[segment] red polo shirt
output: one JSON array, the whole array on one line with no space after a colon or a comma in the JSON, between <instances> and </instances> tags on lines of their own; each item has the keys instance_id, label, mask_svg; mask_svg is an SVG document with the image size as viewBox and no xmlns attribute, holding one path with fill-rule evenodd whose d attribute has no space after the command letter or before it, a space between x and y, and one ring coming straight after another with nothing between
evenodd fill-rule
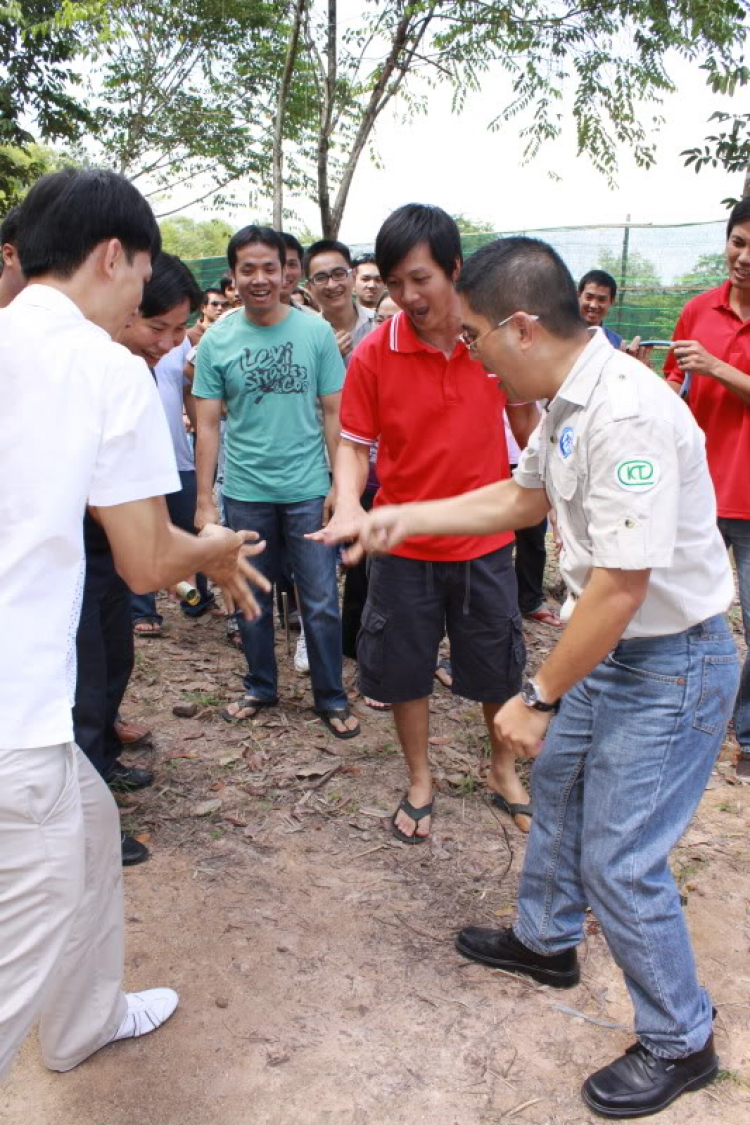
<instances>
[{"instance_id":1,"label":"red polo shirt","mask_svg":"<svg viewBox=\"0 0 750 1125\"><path fill-rule=\"evenodd\" d=\"M750 520L750 406L744 404L737 395L709 376L694 374L688 393L688 403L695 418L705 434L707 458L717 498L718 516L725 518ZM697 340L712 355L750 376L750 321L743 322L729 304L730 281L689 301L680 315L673 336L677 340ZM669 382L681 384L685 376L670 350L664 369Z\"/></svg>"},{"instance_id":2,"label":"red polo shirt","mask_svg":"<svg viewBox=\"0 0 750 1125\"><path fill-rule=\"evenodd\" d=\"M347 373L341 404L341 437L370 445L378 441L377 468L380 487L375 499L376 506L436 499L459 495L510 476L503 417L506 398L499 389L496 376L488 376L459 339L450 358L418 337L408 317L402 312L366 336L353 355ZM483 556L513 541L512 532L484 536L462 537L416 537L406 540L393 553L401 557L430 561L463 561Z\"/></svg>"}]
</instances>

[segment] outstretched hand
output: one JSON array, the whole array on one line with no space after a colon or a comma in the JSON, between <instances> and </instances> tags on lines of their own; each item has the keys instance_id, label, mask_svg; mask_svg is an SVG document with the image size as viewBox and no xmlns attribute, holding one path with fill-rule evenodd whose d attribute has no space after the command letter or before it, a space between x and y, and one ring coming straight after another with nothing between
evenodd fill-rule
<instances>
[{"instance_id":1,"label":"outstretched hand","mask_svg":"<svg viewBox=\"0 0 750 1125\"><path fill-rule=\"evenodd\" d=\"M247 560L262 553L266 545L265 541L259 541L258 533L253 531L234 532L216 524L210 523L205 525L199 537L204 539L209 538L225 541L217 544L217 559L206 571L208 577L220 587L226 609L229 614L240 611L247 620L254 620L260 616L260 608L248 584L252 584L267 593L271 588L270 582Z\"/></svg>"},{"instance_id":2,"label":"outstretched hand","mask_svg":"<svg viewBox=\"0 0 750 1125\"><path fill-rule=\"evenodd\" d=\"M305 536L311 540L329 546L345 543L351 544L343 553L345 565L354 565L367 553L389 553L413 532L408 525L406 514L408 505L379 507L368 513L362 511L347 518L336 514L330 523L319 531Z\"/></svg>"}]
</instances>

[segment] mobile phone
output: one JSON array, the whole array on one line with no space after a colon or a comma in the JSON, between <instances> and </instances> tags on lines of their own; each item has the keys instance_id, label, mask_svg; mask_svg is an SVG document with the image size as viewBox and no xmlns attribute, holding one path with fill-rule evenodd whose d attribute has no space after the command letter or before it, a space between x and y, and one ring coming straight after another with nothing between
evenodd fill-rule
<instances>
[{"instance_id":1,"label":"mobile phone","mask_svg":"<svg viewBox=\"0 0 750 1125\"><path fill-rule=\"evenodd\" d=\"M648 347L665 348L670 349L673 345L674 341L656 340L648 340L646 341L641 341L639 347Z\"/></svg>"}]
</instances>

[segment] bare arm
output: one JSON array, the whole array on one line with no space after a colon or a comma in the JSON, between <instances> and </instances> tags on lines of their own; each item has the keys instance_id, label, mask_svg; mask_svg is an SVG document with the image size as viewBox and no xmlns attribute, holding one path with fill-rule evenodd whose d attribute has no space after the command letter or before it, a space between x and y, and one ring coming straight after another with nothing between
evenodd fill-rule
<instances>
[{"instance_id":1,"label":"bare arm","mask_svg":"<svg viewBox=\"0 0 750 1125\"><path fill-rule=\"evenodd\" d=\"M197 431L196 401L192 393L191 386L185 385L183 389L183 401L185 412L192 427L193 431Z\"/></svg>"},{"instance_id":2,"label":"bare arm","mask_svg":"<svg viewBox=\"0 0 750 1125\"><path fill-rule=\"evenodd\" d=\"M196 441L196 462L197 502L195 524L199 529L210 523L219 523L213 494L220 440L220 426L222 414L222 399L195 399L197 428Z\"/></svg>"},{"instance_id":3,"label":"bare arm","mask_svg":"<svg viewBox=\"0 0 750 1125\"><path fill-rule=\"evenodd\" d=\"M269 588L267 581L247 562L247 556L259 553L264 545L244 546L257 538L254 532L236 533L214 525L208 526L199 537L176 529L169 520L165 501L162 496L116 505L89 509L106 532L118 572L135 593L144 593L170 586L200 570L221 586L229 610L236 606L250 618L258 615L257 604L247 585L248 581L265 590Z\"/></svg>"},{"instance_id":4,"label":"bare arm","mask_svg":"<svg viewBox=\"0 0 750 1125\"><path fill-rule=\"evenodd\" d=\"M520 450L525 449L531 435L539 423L540 414L534 402L521 404L507 404L506 411L511 430Z\"/></svg>"},{"instance_id":5,"label":"bare arm","mask_svg":"<svg viewBox=\"0 0 750 1125\"><path fill-rule=\"evenodd\" d=\"M683 371L706 375L714 379L735 395L746 405L750 405L750 375L712 355L697 340L676 340L673 345L674 355Z\"/></svg>"}]
</instances>

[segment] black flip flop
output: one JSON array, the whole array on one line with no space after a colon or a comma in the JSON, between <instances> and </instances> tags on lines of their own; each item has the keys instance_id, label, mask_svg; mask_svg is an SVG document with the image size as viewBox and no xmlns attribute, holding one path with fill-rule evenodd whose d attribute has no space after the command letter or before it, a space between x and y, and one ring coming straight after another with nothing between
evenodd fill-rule
<instances>
[{"instance_id":1,"label":"black flip flop","mask_svg":"<svg viewBox=\"0 0 750 1125\"><path fill-rule=\"evenodd\" d=\"M509 814L512 818L519 815L523 815L532 818L533 814L532 809L532 804L510 803L499 793L493 792L490 797L491 803L505 812Z\"/></svg>"},{"instance_id":2,"label":"black flip flop","mask_svg":"<svg viewBox=\"0 0 750 1125\"><path fill-rule=\"evenodd\" d=\"M337 730L333 725L333 720L338 720L343 723L353 715L349 707L341 708L315 709L314 713L321 718L330 731L336 738L344 740L356 737L362 732L359 724L352 730Z\"/></svg>"},{"instance_id":3,"label":"black flip flop","mask_svg":"<svg viewBox=\"0 0 750 1125\"><path fill-rule=\"evenodd\" d=\"M237 703L242 708L253 709L253 713L242 718L238 718L234 715L230 714L226 708L221 710L219 713L224 720L230 723L248 722L254 719L261 710L277 706L278 702L278 697L270 701L262 701L246 695L232 702Z\"/></svg>"},{"instance_id":4,"label":"black flip flop","mask_svg":"<svg viewBox=\"0 0 750 1125\"><path fill-rule=\"evenodd\" d=\"M428 804L417 809L408 800L408 794L405 794L391 819L391 831L396 838L409 845L424 843L429 839L429 835L421 836L416 834L416 825L423 818L432 814L433 810L434 800ZM415 831L413 835L409 836L402 832L395 823L397 814L402 810L415 822Z\"/></svg>"}]
</instances>

